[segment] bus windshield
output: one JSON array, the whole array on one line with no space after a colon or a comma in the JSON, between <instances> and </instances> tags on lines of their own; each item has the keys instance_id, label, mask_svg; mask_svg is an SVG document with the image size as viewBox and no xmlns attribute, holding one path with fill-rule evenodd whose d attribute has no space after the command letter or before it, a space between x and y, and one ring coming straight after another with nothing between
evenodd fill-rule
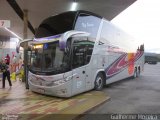
<instances>
[{"instance_id":1,"label":"bus windshield","mask_svg":"<svg viewBox=\"0 0 160 120\"><path fill-rule=\"evenodd\" d=\"M31 60L30 69L34 72L41 72L55 74L62 73L68 71L70 68L70 56L69 58L70 52L69 48L68 46L68 50L64 52L59 49L59 42L57 41L55 42L47 43L34 45L32 50L31 53L30 62Z\"/></svg>"}]
</instances>

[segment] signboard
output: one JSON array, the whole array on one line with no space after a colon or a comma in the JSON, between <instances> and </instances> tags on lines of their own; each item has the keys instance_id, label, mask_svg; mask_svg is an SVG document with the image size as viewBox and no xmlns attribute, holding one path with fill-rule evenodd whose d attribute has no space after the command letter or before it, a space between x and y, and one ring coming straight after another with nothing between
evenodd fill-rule
<instances>
[{"instance_id":1,"label":"signboard","mask_svg":"<svg viewBox=\"0 0 160 120\"><path fill-rule=\"evenodd\" d=\"M10 20L0 20L0 27L5 27L10 28Z\"/></svg>"}]
</instances>

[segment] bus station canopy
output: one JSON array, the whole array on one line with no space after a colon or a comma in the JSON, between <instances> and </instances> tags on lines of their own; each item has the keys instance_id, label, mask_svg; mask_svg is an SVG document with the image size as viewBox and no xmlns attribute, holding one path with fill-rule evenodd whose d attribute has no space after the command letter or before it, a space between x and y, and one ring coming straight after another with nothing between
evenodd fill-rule
<instances>
[{"instance_id":1,"label":"bus station canopy","mask_svg":"<svg viewBox=\"0 0 160 120\"><path fill-rule=\"evenodd\" d=\"M8 29L12 31L22 38L23 38L23 28L24 24L23 19L23 11L26 10L28 11L28 29L27 38L32 38L36 29L42 21L43 20L48 17L66 11L70 11L71 6L74 1L78 2L77 3L77 10L84 10L92 12L97 14L109 20L110 21L111 20L136 1L137 0L44 0L0 0L0 20L8 20L10 21L10 25ZM0 36L6 36L13 37L13 34L7 32L4 28L0 27Z\"/></svg>"}]
</instances>

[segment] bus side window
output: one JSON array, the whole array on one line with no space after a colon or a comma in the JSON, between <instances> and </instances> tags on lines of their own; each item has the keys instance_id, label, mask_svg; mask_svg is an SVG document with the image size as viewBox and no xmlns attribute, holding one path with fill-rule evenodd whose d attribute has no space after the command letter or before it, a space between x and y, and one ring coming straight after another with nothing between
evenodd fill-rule
<instances>
[{"instance_id":1,"label":"bus side window","mask_svg":"<svg viewBox=\"0 0 160 120\"><path fill-rule=\"evenodd\" d=\"M93 50L93 45L87 45L86 48L87 49L86 52L86 61L85 61L87 65L90 61Z\"/></svg>"},{"instance_id":2,"label":"bus side window","mask_svg":"<svg viewBox=\"0 0 160 120\"><path fill-rule=\"evenodd\" d=\"M78 41L75 45L74 43L73 52L73 66L72 64L73 68L75 68L80 67L89 63L90 62L91 54L92 56L93 46L93 42L87 41Z\"/></svg>"},{"instance_id":3,"label":"bus side window","mask_svg":"<svg viewBox=\"0 0 160 120\"><path fill-rule=\"evenodd\" d=\"M85 65L85 49L83 45L79 45L81 46L75 46L73 50L73 68L75 68Z\"/></svg>"}]
</instances>

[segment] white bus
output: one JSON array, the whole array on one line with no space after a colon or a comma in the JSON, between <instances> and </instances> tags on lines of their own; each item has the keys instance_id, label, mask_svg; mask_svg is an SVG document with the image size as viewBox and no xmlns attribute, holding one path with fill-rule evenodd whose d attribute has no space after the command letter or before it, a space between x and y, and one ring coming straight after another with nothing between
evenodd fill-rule
<instances>
[{"instance_id":1,"label":"white bus","mask_svg":"<svg viewBox=\"0 0 160 120\"><path fill-rule=\"evenodd\" d=\"M68 97L93 89L97 90L101 90L105 84L108 84L131 76L138 77L143 69L144 63L144 46L136 44L135 40L124 32L113 25L105 19L93 13L79 10L80 11L71 11L56 15L48 18L41 23L36 32L35 37L32 42L30 51L28 53L28 66L29 70L28 77L29 89L35 92L43 94L61 97Z\"/></svg>"}]
</instances>

